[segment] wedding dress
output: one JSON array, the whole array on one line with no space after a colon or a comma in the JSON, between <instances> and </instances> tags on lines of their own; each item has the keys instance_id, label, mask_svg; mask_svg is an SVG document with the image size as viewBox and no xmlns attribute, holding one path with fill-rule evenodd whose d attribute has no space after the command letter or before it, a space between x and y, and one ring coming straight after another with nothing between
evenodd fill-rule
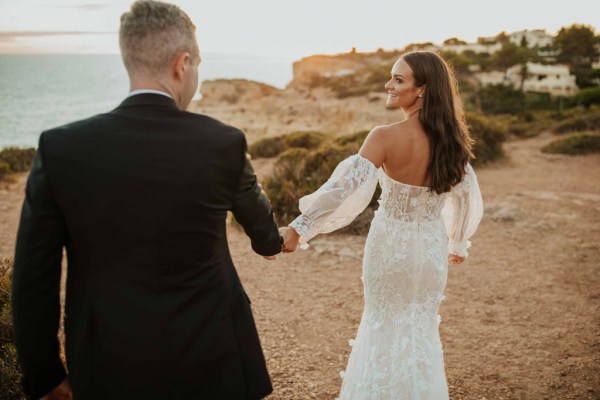
<instances>
[{"instance_id":1,"label":"wedding dress","mask_svg":"<svg viewBox=\"0 0 600 400\"><path fill-rule=\"evenodd\" d=\"M318 234L330 232L349 224L369 203L379 182L383 191L366 240L363 263L364 309L356 338L350 341L352 349L341 387L340 400L432 400L449 399L438 327L441 318L437 314L446 283L449 253L465 256L470 245L469 238L475 232L483 212L483 204L476 176L471 166L467 165L465 178L449 192L439 195L425 187L408 185L392 179L381 169L377 169L371 161L357 154L346 159L339 164L328 181L318 190L300 200L301 215L290 224L300 235L301 242L305 243Z\"/></svg>"}]
</instances>

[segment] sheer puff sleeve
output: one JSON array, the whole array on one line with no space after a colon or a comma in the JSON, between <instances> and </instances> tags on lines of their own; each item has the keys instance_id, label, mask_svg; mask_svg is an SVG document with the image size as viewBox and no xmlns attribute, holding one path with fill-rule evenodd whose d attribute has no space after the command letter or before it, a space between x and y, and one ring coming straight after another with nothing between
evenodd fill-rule
<instances>
[{"instance_id":1,"label":"sheer puff sleeve","mask_svg":"<svg viewBox=\"0 0 600 400\"><path fill-rule=\"evenodd\" d=\"M483 213L483 202L476 175L470 164L467 164L466 171L463 181L454 187L448 195L442 214L449 240L448 247L448 252L465 258L468 254L467 249L470 247L471 243L468 239L474 234L481 220Z\"/></svg>"},{"instance_id":2,"label":"sheer puff sleeve","mask_svg":"<svg viewBox=\"0 0 600 400\"><path fill-rule=\"evenodd\" d=\"M300 235L300 241L304 244L317 235L334 231L351 223L368 205L375 191L377 184L377 167L368 159L356 154L342 161L336 168L328 181L315 192L300 199L299 207L302 214L289 225Z\"/></svg>"}]
</instances>

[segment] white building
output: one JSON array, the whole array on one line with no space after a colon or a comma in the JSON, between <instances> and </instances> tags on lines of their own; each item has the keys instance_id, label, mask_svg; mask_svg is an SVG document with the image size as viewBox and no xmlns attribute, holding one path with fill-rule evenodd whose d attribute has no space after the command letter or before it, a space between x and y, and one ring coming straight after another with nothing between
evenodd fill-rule
<instances>
[{"instance_id":1,"label":"white building","mask_svg":"<svg viewBox=\"0 0 600 400\"><path fill-rule=\"evenodd\" d=\"M459 54L463 53L467 51L471 51L475 53L479 53L494 54L502 48L502 44L500 43L491 44L471 43L465 44L455 44L443 45L439 46L439 49L446 52L453 52Z\"/></svg>"},{"instance_id":2,"label":"white building","mask_svg":"<svg viewBox=\"0 0 600 400\"><path fill-rule=\"evenodd\" d=\"M523 41L524 37L528 48L540 47L544 47L552 45L554 41L553 37L545 32L545 30L538 29L536 30L525 30L514 32L509 35L509 41L516 45L521 45Z\"/></svg>"},{"instance_id":3,"label":"white building","mask_svg":"<svg viewBox=\"0 0 600 400\"><path fill-rule=\"evenodd\" d=\"M492 85L505 84L507 79L505 72L499 71L490 71L488 72L480 72L475 75L479 82L481 86L488 86Z\"/></svg>"},{"instance_id":4,"label":"white building","mask_svg":"<svg viewBox=\"0 0 600 400\"><path fill-rule=\"evenodd\" d=\"M575 81L576 77L570 74L569 67L565 65L546 65L527 62L525 71L526 75L521 89L525 92L536 92L549 93L553 96L572 96L577 92L578 88ZM517 89L521 87L522 76L523 72L523 65L518 64L509 68L506 72L506 78L507 82Z\"/></svg>"}]
</instances>

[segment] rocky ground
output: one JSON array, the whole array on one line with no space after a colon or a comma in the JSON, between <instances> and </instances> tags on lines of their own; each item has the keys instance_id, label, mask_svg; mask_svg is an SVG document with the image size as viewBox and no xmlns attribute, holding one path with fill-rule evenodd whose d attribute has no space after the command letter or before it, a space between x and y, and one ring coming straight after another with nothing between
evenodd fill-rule
<instances>
[{"instance_id":1,"label":"rocky ground","mask_svg":"<svg viewBox=\"0 0 600 400\"><path fill-rule=\"evenodd\" d=\"M600 399L600 179L600 155L570 157L544 154L538 150L553 138L549 134L530 139L508 142L505 146L509 158L504 162L477 169L487 211L477 233L467 263L450 268L445 301L440 312L442 316L441 332L451 399ZM229 238L231 250L245 287L250 296L275 389L269 400L334 399L341 383L339 372L344 369L350 349L347 341L354 337L362 311L361 260L365 237L338 235L316 237L310 248L269 262L251 252L247 239L240 230L231 226ZM11 257L26 175L16 175L11 183L0 184L0 257ZM262 161L255 163L260 176L269 172L269 162Z\"/></svg>"}]
</instances>

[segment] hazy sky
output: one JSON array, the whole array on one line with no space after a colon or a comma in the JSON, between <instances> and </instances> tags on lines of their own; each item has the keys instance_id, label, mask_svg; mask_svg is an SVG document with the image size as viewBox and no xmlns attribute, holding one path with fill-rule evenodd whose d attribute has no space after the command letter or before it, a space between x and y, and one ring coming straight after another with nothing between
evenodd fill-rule
<instances>
[{"instance_id":1,"label":"hazy sky","mask_svg":"<svg viewBox=\"0 0 600 400\"><path fill-rule=\"evenodd\" d=\"M427 0L421 1L381 0L177 0L172 2L180 5L190 16L197 26L199 43L203 51L270 55L289 58L297 58L315 53L332 53L349 51L354 46L360 51L371 51L381 47L388 49L401 48L410 42L429 41L440 43L451 36L474 42L478 36L491 36L503 31L543 28L554 35L560 27L576 23L585 23L599 28L600 16L600 0L549 1L545 0ZM117 33L120 15L127 10L132 1L90 0L0 0L0 53L118 53Z\"/></svg>"}]
</instances>

